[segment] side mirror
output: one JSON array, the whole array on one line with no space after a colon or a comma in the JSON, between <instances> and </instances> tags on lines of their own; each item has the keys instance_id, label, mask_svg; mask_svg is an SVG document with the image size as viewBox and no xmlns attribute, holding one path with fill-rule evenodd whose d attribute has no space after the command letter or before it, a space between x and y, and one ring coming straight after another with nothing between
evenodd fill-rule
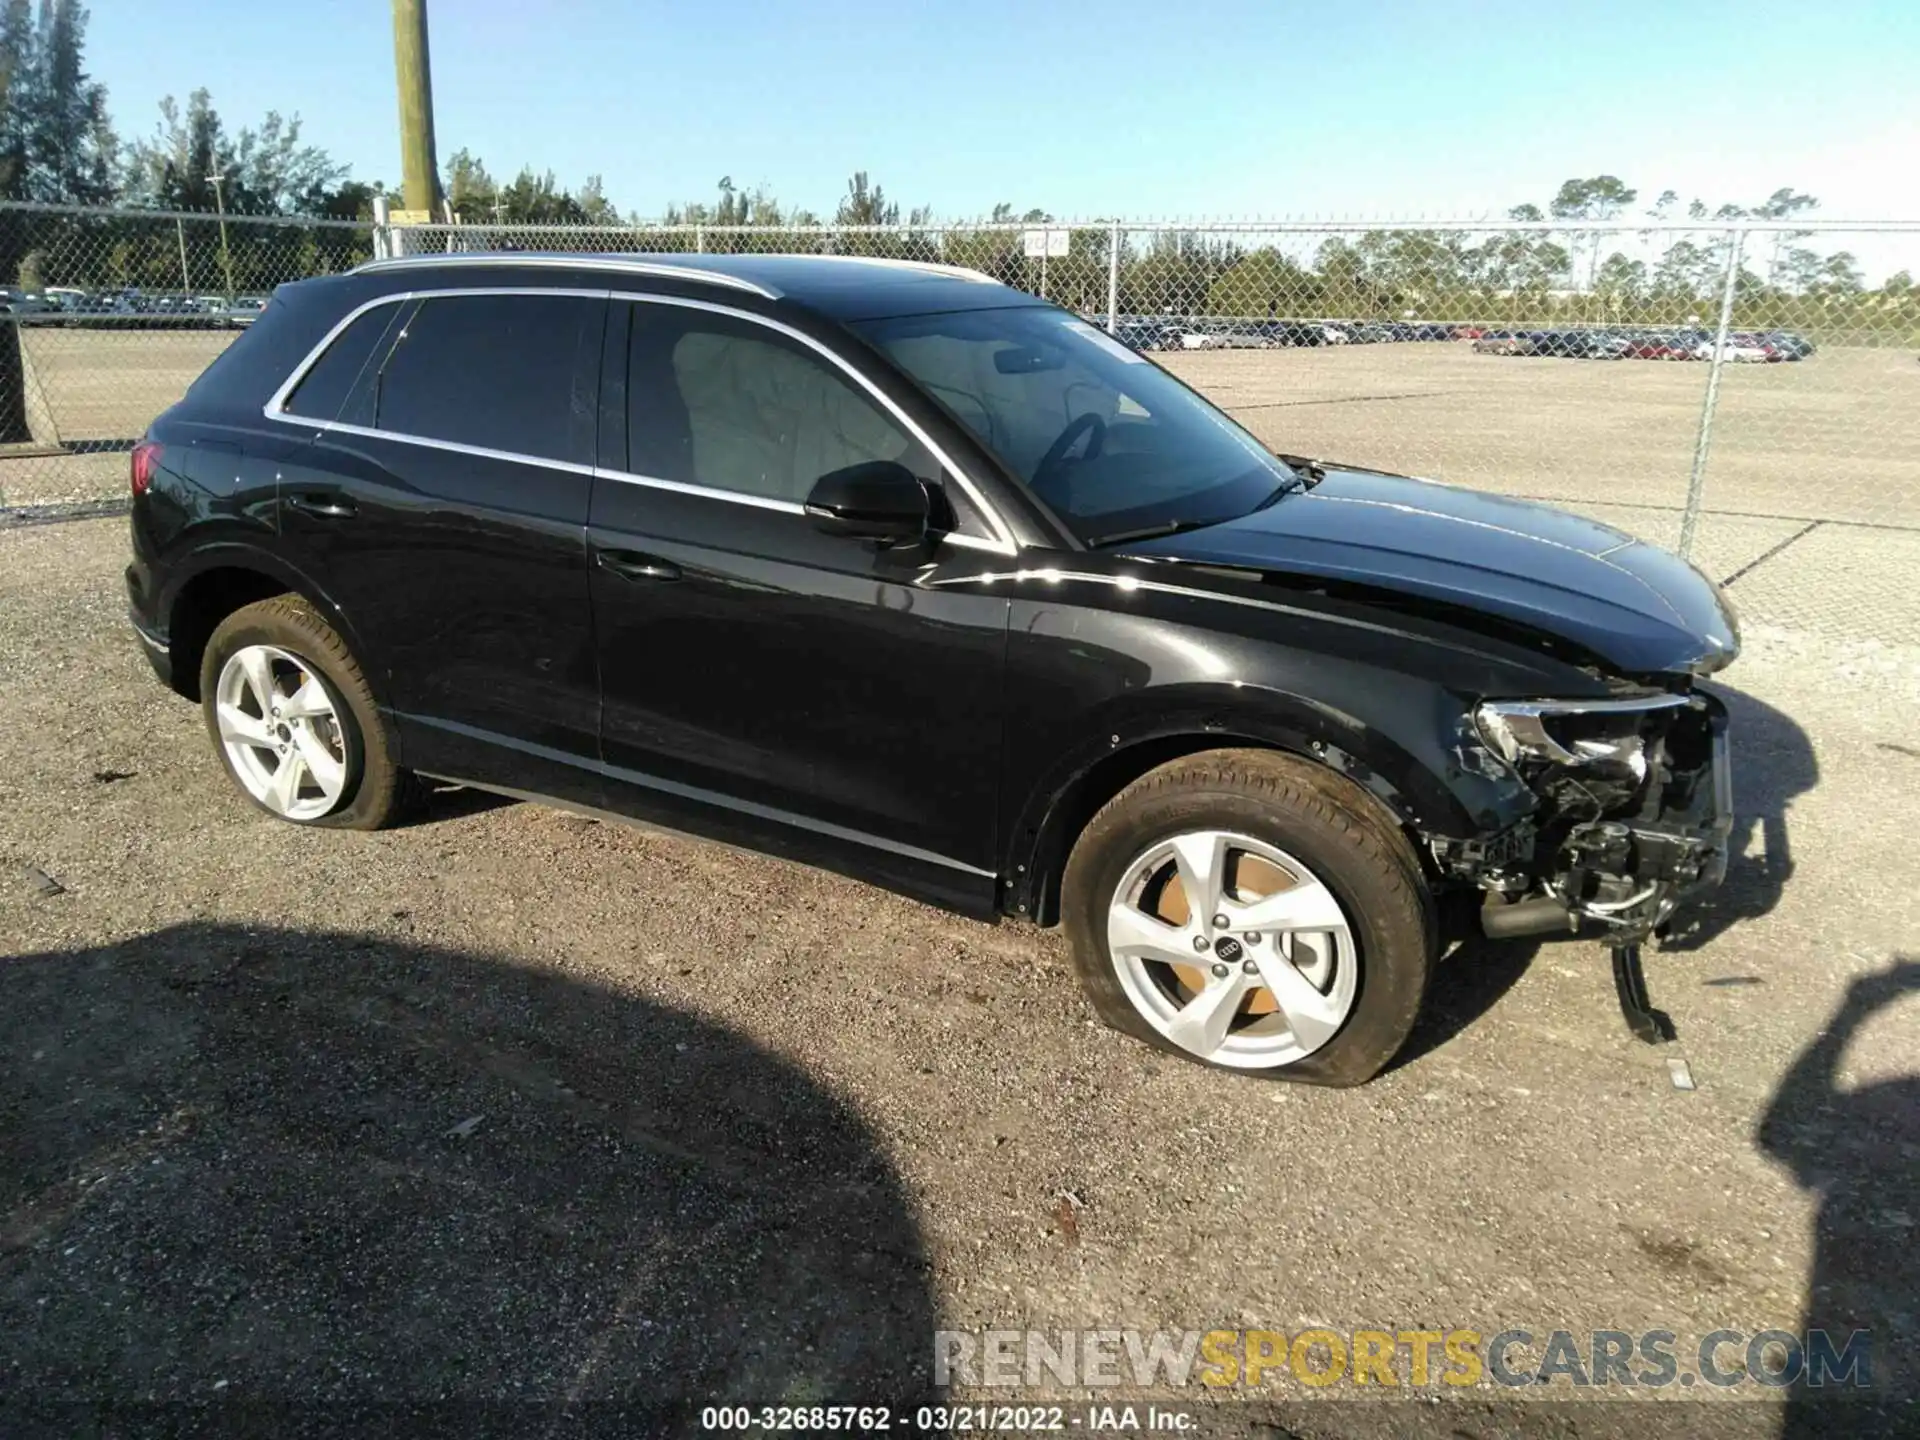
<instances>
[{"instance_id":1,"label":"side mirror","mask_svg":"<svg viewBox=\"0 0 1920 1440\"><path fill-rule=\"evenodd\" d=\"M875 461L848 466L821 476L806 499L804 510L816 528L827 534L899 545L922 540L929 526L929 499L925 486L903 465L894 461Z\"/></svg>"}]
</instances>

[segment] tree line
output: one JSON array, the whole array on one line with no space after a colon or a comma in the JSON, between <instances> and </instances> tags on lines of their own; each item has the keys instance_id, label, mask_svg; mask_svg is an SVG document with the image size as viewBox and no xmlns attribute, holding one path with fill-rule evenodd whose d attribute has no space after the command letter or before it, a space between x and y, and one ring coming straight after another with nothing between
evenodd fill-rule
<instances>
[{"instance_id":1,"label":"tree line","mask_svg":"<svg viewBox=\"0 0 1920 1440\"><path fill-rule=\"evenodd\" d=\"M683 201L648 219L618 210L596 175L574 189L528 166L506 181L464 147L442 167L445 211L463 226L606 227L601 235L540 238L599 249L827 250L964 264L1088 314L1105 313L1117 234L1118 308L1122 314L1215 317L1515 320L1687 324L1715 318L1732 242L1725 228L1665 233L1634 229L1635 222L1695 221L1708 228L1746 217L1791 222L1818 209L1816 197L1788 186L1751 205L1684 203L1669 189L1649 201L1614 174L1568 179L1545 204L1521 203L1506 213L1511 222L1598 221L1618 229L1556 232L1504 227L1498 220L1475 232L1375 229L1329 236L1310 249L1202 230L1134 232L1103 222L1069 224L1068 255L1043 262L1026 257L1016 225L1054 225L1050 212L1003 203L982 219L1001 228L934 222L931 206L904 206L866 171L855 171L830 213L785 203L764 183L748 187L723 176L712 199ZM164 102L150 132L123 142L113 127L104 88L85 71L86 5L75 0L5 0L0 12L0 200L265 217L367 220L384 184L351 179L348 167L305 138L301 119L270 111L256 124L230 126L204 88ZM161 219L10 214L0 217L0 276L24 285L67 284L254 291L299 275L345 268L370 252L365 232L327 227L232 225L222 234ZM1809 247L1810 232L1787 229L1748 236L1736 274L1736 314L1745 324L1792 319L1906 328L1920 323L1911 276L1903 270L1870 290L1854 255Z\"/></svg>"}]
</instances>

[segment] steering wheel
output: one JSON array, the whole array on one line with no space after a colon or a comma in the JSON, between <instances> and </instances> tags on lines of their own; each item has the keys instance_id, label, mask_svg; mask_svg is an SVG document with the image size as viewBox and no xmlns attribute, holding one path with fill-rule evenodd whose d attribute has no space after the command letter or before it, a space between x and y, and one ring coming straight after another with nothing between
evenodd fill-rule
<instances>
[{"instance_id":1,"label":"steering wheel","mask_svg":"<svg viewBox=\"0 0 1920 1440\"><path fill-rule=\"evenodd\" d=\"M1048 499L1044 491L1065 459L1068 452L1083 435L1088 437L1084 459L1094 459L1102 452L1107 425L1097 413L1089 411L1074 417L1054 440L1036 466L1032 483L1034 489Z\"/></svg>"}]
</instances>

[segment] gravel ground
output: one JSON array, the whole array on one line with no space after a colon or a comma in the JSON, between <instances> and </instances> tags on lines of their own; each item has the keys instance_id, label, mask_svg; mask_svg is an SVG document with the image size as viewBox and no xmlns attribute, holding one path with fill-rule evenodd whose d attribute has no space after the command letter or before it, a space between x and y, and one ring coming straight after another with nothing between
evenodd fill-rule
<instances>
[{"instance_id":1,"label":"gravel ground","mask_svg":"<svg viewBox=\"0 0 1920 1440\"><path fill-rule=\"evenodd\" d=\"M913 1401L929 1395L933 1327L1627 1329L1873 1328L1880 1413L1730 1402L1551 1405L1488 1388L1443 1405L1175 1396L1220 1433L1339 1435L1872 1434L1920 1428L1911 1357L1920 1284L1920 987L1895 959L1920 953L1909 839L1920 820L1920 655L1763 630L1733 673L1744 853L1723 895L1649 969L1682 1039L1664 1052L1633 1043L1614 1010L1604 952L1591 945L1473 950L1448 959L1403 1062L1359 1092L1269 1085L1172 1062L1095 1025L1053 932L975 924L816 871L450 789L425 823L368 837L296 829L252 811L222 777L195 709L154 684L122 619L123 519L0 530L0 954L0 1396L42 1401L542 1401L646 1433L687 1425L686 1402ZM463 1430L528 1428L540 1417L512 1408L464 1412ZM1685 1059L1698 1089L1675 1089L1668 1059Z\"/></svg>"}]
</instances>

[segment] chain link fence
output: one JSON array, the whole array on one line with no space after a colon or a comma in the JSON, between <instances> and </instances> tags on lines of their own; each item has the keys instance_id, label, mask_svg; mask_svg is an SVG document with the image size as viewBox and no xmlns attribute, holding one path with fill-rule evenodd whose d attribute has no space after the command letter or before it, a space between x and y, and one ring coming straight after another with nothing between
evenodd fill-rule
<instances>
[{"instance_id":1,"label":"chain link fence","mask_svg":"<svg viewBox=\"0 0 1920 1440\"><path fill-rule=\"evenodd\" d=\"M279 283L350 269L375 255L373 226L348 222L246 218L184 213L70 208L10 203L0 209L0 507L87 502L126 495L127 452L157 414L180 398L194 378L257 316Z\"/></svg>"},{"instance_id":2,"label":"chain link fence","mask_svg":"<svg viewBox=\"0 0 1920 1440\"><path fill-rule=\"evenodd\" d=\"M1920 472L1920 295L1903 278L1920 268L1920 222L1851 227L1819 222L1092 222L813 227L629 226L620 227L414 226L0 206L0 263L19 360L0 352L0 504L86 500L120 493L125 449L252 317L276 283L348 269L375 255L487 251L841 254L966 266L1078 312L1178 373L1279 451L1415 474L1566 506L1685 553L1729 589L1747 619L1871 644L1920 642Z\"/></svg>"}]
</instances>

